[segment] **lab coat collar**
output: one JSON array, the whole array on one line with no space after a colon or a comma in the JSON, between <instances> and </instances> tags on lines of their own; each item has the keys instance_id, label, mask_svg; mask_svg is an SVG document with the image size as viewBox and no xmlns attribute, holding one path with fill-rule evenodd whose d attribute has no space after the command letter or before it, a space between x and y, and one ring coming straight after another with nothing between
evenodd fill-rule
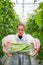
<instances>
[{"instance_id":1,"label":"lab coat collar","mask_svg":"<svg viewBox=\"0 0 43 65\"><path fill-rule=\"evenodd\" d=\"M25 35L25 33L23 33L22 38L23 39ZM16 33L16 38L18 38L18 33Z\"/></svg>"},{"instance_id":2,"label":"lab coat collar","mask_svg":"<svg viewBox=\"0 0 43 65\"><path fill-rule=\"evenodd\" d=\"M24 32L22 36L26 35L25 34ZM16 36L18 36L18 33L16 33Z\"/></svg>"}]
</instances>

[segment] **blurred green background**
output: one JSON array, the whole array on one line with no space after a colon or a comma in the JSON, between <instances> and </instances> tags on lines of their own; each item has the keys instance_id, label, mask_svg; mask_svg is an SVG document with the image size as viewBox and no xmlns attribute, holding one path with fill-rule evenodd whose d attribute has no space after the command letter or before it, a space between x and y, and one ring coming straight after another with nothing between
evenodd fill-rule
<instances>
[{"instance_id":1,"label":"blurred green background","mask_svg":"<svg viewBox=\"0 0 43 65\"><path fill-rule=\"evenodd\" d=\"M4 53L2 51L2 38L9 34L14 34L18 31L16 31L18 23L20 22L19 17L15 11L14 7L14 3L12 2L9 1L11 0L0 0L0 57L3 57ZM38 38L40 40L41 44L40 51L38 52L37 59L42 60L43 62L43 2L41 2L37 8L37 9L33 11L35 13L31 14L28 14L27 20L25 24L26 28L26 33L28 33L32 35L34 37Z\"/></svg>"},{"instance_id":2,"label":"blurred green background","mask_svg":"<svg viewBox=\"0 0 43 65\"><path fill-rule=\"evenodd\" d=\"M40 41L41 45L40 50L37 57L38 59L43 60L43 2L41 3L40 3L36 10L35 9L33 14L29 14L26 22L26 33L31 33L29 34L33 35L33 37L38 38Z\"/></svg>"},{"instance_id":3,"label":"blurred green background","mask_svg":"<svg viewBox=\"0 0 43 65\"><path fill-rule=\"evenodd\" d=\"M16 32L17 26L20 21L19 22L19 18L14 9L14 3L12 2L9 1L11 0L1 0L0 3L0 56L3 56L2 48L1 44L2 45L1 41L2 43L2 38L9 34L15 34Z\"/></svg>"}]
</instances>

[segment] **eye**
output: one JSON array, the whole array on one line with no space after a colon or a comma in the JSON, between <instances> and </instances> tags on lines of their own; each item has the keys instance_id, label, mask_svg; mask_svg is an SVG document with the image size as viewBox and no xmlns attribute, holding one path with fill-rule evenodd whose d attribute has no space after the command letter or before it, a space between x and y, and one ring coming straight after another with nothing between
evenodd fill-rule
<instances>
[{"instance_id":1,"label":"eye","mask_svg":"<svg viewBox=\"0 0 43 65\"><path fill-rule=\"evenodd\" d=\"M24 29L17 29L20 31L24 31Z\"/></svg>"},{"instance_id":2,"label":"eye","mask_svg":"<svg viewBox=\"0 0 43 65\"><path fill-rule=\"evenodd\" d=\"M20 31L21 31L21 29L17 29Z\"/></svg>"},{"instance_id":3,"label":"eye","mask_svg":"<svg viewBox=\"0 0 43 65\"><path fill-rule=\"evenodd\" d=\"M23 31L24 31L24 29L20 30Z\"/></svg>"}]
</instances>

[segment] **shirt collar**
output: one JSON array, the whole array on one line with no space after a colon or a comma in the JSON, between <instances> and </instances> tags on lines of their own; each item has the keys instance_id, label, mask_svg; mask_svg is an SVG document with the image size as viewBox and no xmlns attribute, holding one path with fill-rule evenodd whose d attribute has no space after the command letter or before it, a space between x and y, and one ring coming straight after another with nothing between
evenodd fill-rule
<instances>
[{"instance_id":1,"label":"shirt collar","mask_svg":"<svg viewBox=\"0 0 43 65\"><path fill-rule=\"evenodd\" d=\"M25 31L22 36L23 38L25 34ZM18 36L18 33L16 33L16 36Z\"/></svg>"}]
</instances>

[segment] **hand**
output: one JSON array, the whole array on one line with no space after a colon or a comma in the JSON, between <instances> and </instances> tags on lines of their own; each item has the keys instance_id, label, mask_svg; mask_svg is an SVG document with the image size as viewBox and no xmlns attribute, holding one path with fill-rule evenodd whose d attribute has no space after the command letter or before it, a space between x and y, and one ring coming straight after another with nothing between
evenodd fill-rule
<instances>
[{"instance_id":1,"label":"hand","mask_svg":"<svg viewBox=\"0 0 43 65\"><path fill-rule=\"evenodd\" d=\"M11 42L9 40L5 40L4 45L4 46L8 47L6 46Z\"/></svg>"},{"instance_id":2,"label":"hand","mask_svg":"<svg viewBox=\"0 0 43 65\"><path fill-rule=\"evenodd\" d=\"M5 47L3 47L3 51L7 56L11 57L12 55L13 54L9 54Z\"/></svg>"},{"instance_id":3,"label":"hand","mask_svg":"<svg viewBox=\"0 0 43 65\"><path fill-rule=\"evenodd\" d=\"M13 54L8 53L7 48L8 47L10 43L9 40L5 40L3 47L3 51L7 56L12 57Z\"/></svg>"},{"instance_id":4,"label":"hand","mask_svg":"<svg viewBox=\"0 0 43 65\"><path fill-rule=\"evenodd\" d=\"M38 51L37 50L33 50L29 55L33 57L37 54Z\"/></svg>"},{"instance_id":5,"label":"hand","mask_svg":"<svg viewBox=\"0 0 43 65\"><path fill-rule=\"evenodd\" d=\"M34 57L35 56L33 52L29 54L30 56Z\"/></svg>"},{"instance_id":6,"label":"hand","mask_svg":"<svg viewBox=\"0 0 43 65\"><path fill-rule=\"evenodd\" d=\"M9 57L12 57L14 55L10 53L5 54Z\"/></svg>"},{"instance_id":7,"label":"hand","mask_svg":"<svg viewBox=\"0 0 43 65\"><path fill-rule=\"evenodd\" d=\"M5 40L3 47L3 51L7 56L12 57L14 54L9 53L7 49L7 48L10 44L10 41L9 40Z\"/></svg>"},{"instance_id":8,"label":"hand","mask_svg":"<svg viewBox=\"0 0 43 65\"><path fill-rule=\"evenodd\" d=\"M3 51L7 56L12 57L13 55L14 54L8 53L7 49L6 51L6 46L3 46Z\"/></svg>"}]
</instances>

